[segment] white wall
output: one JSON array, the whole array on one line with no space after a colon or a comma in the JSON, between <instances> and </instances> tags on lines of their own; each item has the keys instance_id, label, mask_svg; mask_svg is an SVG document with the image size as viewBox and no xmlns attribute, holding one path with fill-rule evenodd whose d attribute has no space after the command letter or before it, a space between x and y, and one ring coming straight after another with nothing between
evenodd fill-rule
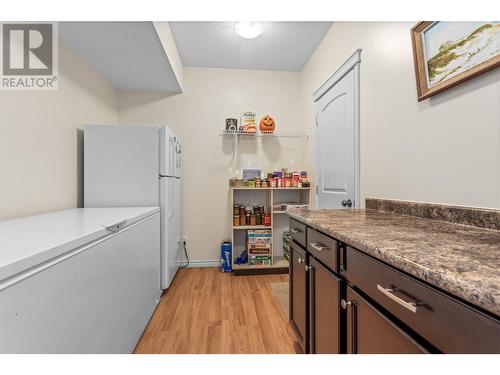
<instances>
[{"instance_id":1,"label":"white wall","mask_svg":"<svg viewBox=\"0 0 500 375\"><path fill-rule=\"evenodd\" d=\"M312 95L342 64L358 48L362 48L361 84L361 198L376 197L500 208L500 68L485 74L422 102L417 102L410 29L416 23L375 22L336 22L331 28L304 68L301 77L301 96L303 122L312 134L314 114ZM306 156L312 164L314 156L311 152Z\"/></svg>"},{"instance_id":2,"label":"white wall","mask_svg":"<svg viewBox=\"0 0 500 375\"><path fill-rule=\"evenodd\" d=\"M237 174L241 167L260 167L266 170L285 167L300 170L308 167L303 163L304 141L281 139L251 139L242 143L236 157L232 157L232 140L219 137L225 118L232 117L239 118L243 111L256 111L258 119L266 114L271 114L276 120L278 130L303 131L299 102L299 73L199 68L184 68L184 90L182 94L170 96L163 94L118 91L118 118L120 124L169 124L182 139L183 231L188 238L188 246L191 259L198 261L219 259L220 241L230 236L228 180Z\"/></svg>"},{"instance_id":3,"label":"white wall","mask_svg":"<svg viewBox=\"0 0 500 375\"><path fill-rule=\"evenodd\" d=\"M44 212L76 207L82 196L82 133L77 131L81 124L90 123L116 123L116 91L79 57L61 43L59 47L59 91L0 91L0 219L19 217Z\"/></svg>"}]
</instances>

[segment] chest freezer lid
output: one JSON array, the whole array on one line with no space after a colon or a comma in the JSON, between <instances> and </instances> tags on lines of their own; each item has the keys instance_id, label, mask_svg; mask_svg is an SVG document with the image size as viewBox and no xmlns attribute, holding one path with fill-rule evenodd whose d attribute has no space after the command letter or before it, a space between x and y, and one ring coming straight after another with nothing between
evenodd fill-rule
<instances>
[{"instance_id":1,"label":"chest freezer lid","mask_svg":"<svg viewBox=\"0 0 500 375\"><path fill-rule=\"evenodd\" d=\"M66 210L16 219L0 221L0 282L12 276L22 272L79 247L101 238L159 212L159 207L114 207L110 208L80 208Z\"/></svg>"}]
</instances>

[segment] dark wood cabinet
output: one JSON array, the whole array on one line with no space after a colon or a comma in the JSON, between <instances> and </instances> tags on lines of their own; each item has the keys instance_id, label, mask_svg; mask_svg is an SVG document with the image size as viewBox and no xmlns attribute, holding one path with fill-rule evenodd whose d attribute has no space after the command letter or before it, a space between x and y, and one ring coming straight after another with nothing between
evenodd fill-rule
<instances>
[{"instance_id":1,"label":"dark wood cabinet","mask_svg":"<svg viewBox=\"0 0 500 375\"><path fill-rule=\"evenodd\" d=\"M314 259L310 257L308 266L309 278L309 307L310 311L309 316L310 330L309 328L310 339L309 352L312 354L337 354L343 352L343 335L340 328L344 326L342 316L343 316L340 305L342 294L342 280Z\"/></svg>"},{"instance_id":2,"label":"dark wood cabinet","mask_svg":"<svg viewBox=\"0 0 500 375\"><path fill-rule=\"evenodd\" d=\"M347 287L347 294L346 299L342 301L342 305L347 311L347 353L352 354L413 354L426 353L426 350L422 347L396 325L384 316L381 312L362 297L350 287Z\"/></svg>"},{"instance_id":3,"label":"dark wood cabinet","mask_svg":"<svg viewBox=\"0 0 500 375\"><path fill-rule=\"evenodd\" d=\"M290 225L292 236L290 256L290 320L305 353L478 353L500 353L500 320L495 317L405 273L397 268L360 251L305 224L291 218Z\"/></svg>"},{"instance_id":4,"label":"dark wood cabinet","mask_svg":"<svg viewBox=\"0 0 500 375\"><path fill-rule=\"evenodd\" d=\"M493 319L475 310L435 289L416 280L351 247L347 247L345 275L351 285L355 286L376 303L381 306L387 311L440 351L446 353L500 353L500 325Z\"/></svg>"},{"instance_id":5,"label":"dark wood cabinet","mask_svg":"<svg viewBox=\"0 0 500 375\"><path fill-rule=\"evenodd\" d=\"M296 333L300 344L304 353L308 353L308 324L308 288L309 286L306 268L308 265L308 258L306 252L291 240L290 245L290 272L289 276L290 294L290 306L289 308L290 322Z\"/></svg>"}]
</instances>

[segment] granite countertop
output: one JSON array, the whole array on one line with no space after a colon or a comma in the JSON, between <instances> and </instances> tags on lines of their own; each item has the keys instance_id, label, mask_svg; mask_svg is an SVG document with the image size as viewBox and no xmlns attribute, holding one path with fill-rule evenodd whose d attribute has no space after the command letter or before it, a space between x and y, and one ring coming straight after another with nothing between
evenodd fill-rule
<instances>
[{"instance_id":1,"label":"granite countertop","mask_svg":"<svg viewBox=\"0 0 500 375\"><path fill-rule=\"evenodd\" d=\"M289 216L302 222L384 262L486 310L500 317L500 230L488 229L431 219L367 209L335 210L302 210L296 209L288 212Z\"/></svg>"}]
</instances>

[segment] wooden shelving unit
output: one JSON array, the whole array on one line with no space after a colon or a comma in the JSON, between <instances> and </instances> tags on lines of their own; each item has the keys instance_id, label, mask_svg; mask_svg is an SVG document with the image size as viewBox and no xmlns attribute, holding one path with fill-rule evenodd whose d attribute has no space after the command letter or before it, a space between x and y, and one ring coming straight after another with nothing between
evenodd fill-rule
<instances>
[{"instance_id":1,"label":"wooden shelving unit","mask_svg":"<svg viewBox=\"0 0 500 375\"><path fill-rule=\"evenodd\" d=\"M278 210L274 211L273 206L280 203L287 203L310 204L310 200L311 188L263 188L241 187L230 187L231 242L233 249L233 274L237 275L287 273L289 267L287 259L283 256L283 244L282 242L283 232L289 230L289 221L285 211ZM245 264L239 265L235 264L235 260L245 248L246 229L270 229L272 238L272 254L273 260L271 265L253 265ZM250 206L259 205L263 205L270 210L271 216L271 226L258 225L258 226L233 226L232 213L233 205L238 203Z\"/></svg>"}]
</instances>

